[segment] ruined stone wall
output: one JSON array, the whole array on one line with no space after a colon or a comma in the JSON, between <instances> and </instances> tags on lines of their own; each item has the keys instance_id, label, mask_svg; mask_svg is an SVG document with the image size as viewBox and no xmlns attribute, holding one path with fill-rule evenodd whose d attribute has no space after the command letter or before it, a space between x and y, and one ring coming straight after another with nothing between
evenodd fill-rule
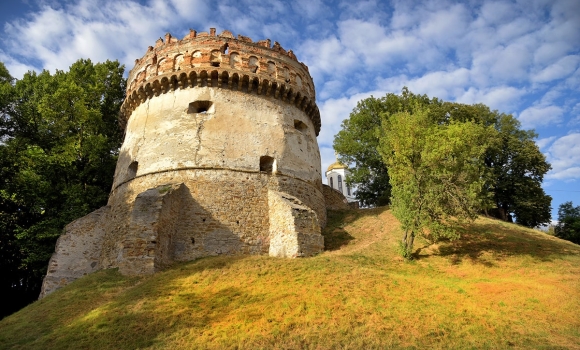
<instances>
[{"instance_id":1,"label":"ruined stone wall","mask_svg":"<svg viewBox=\"0 0 580 350\"><path fill-rule=\"evenodd\" d=\"M344 210L350 208L349 204L345 196L338 190L334 189L327 185L323 185L323 192L326 208L332 210Z\"/></svg>"},{"instance_id":2,"label":"ruined stone wall","mask_svg":"<svg viewBox=\"0 0 580 350\"><path fill-rule=\"evenodd\" d=\"M137 196L160 183L183 183L186 189L185 194L180 195L179 205L183 214L175 224L173 240L173 261L189 261L201 257L222 254L268 254L270 242L270 211L268 201L268 190L294 193L298 199L316 213L319 225L326 223L326 212L322 192L305 181L287 176L274 176L268 173L224 170L190 169L163 172L139 177L119 187L111 194L112 213L103 248L102 267L118 267L125 260L122 252L131 244L133 230L130 219ZM156 244L149 242L143 242L144 246Z\"/></svg>"},{"instance_id":3,"label":"ruined stone wall","mask_svg":"<svg viewBox=\"0 0 580 350\"><path fill-rule=\"evenodd\" d=\"M74 221L66 226L64 232L57 241L55 251L50 260L46 277L44 278L40 296L42 298L57 289L85 275L100 269L101 252L105 235L106 219L110 212L110 207L105 206L85 216Z\"/></svg>"}]
</instances>

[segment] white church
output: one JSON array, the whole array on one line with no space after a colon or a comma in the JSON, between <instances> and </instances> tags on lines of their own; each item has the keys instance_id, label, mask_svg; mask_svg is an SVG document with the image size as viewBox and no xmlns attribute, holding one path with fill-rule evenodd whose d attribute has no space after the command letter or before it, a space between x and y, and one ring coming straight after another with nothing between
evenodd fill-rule
<instances>
[{"instance_id":1,"label":"white church","mask_svg":"<svg viewBox=\"0 0 580 350\"><path fill-rule=\"evenodd\" d=\"M328 168L325 174L326 175L327 185L343 194L349 203L358 202L354 195L356 188L349 187L346 183L346 178L349 174L346 166L337 161L331 164Z\"/></svg>"}]
</instances>

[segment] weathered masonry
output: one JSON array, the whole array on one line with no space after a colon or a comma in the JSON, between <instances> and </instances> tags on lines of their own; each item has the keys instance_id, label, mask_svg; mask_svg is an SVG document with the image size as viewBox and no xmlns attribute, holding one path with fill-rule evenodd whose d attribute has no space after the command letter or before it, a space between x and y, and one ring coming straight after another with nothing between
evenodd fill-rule
<instances>
[{"instance_id":1,"label":"weathered masonry","mask_svg":"<svg viewBox=\"0 0 580 350\"><path fill-rule=\"evenodd\" d=\"M44 281L41 297L83 275L99 269L118 267L123 274L150 274L174 262L221 254L268 254L281 257L313 256L323 250L323 239L319 231L326 223L326 208L322 187L319 150L316 138L321 126L313 82L306 66L298 61L293 53L268 40L254 42L249 38L226 31L218 35L212 27L209 33L191 32L180 41L167 34L148 50L129 73L127 97L121 109L125 138L121 149L108 205L68 225L63 236L59 240Z\"/></svg>"}]
</instances>

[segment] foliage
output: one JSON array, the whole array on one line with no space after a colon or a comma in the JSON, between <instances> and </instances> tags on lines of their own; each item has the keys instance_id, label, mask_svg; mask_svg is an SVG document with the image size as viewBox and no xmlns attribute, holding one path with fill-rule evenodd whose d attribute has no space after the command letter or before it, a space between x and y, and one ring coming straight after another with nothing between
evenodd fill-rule
<instances>
[{"instance_id":1,"label":"foliage","mask_svg":"<svg viewBox=\"0 0 580 350\"><path fill-rule=\"evenodd\" d=\"M463 121L471 120L486 126L493 126L500 134L485 152L485 162L490 170L490 175L486 187L492 194L493 205L488 214L506 221L512 221L514 215L517 223L529 227L535 227L541 224L549 223L551 219L551 197L545 194L541 186L544 176L551 168L545 157L541 152L534 141L537 135L533 130L521 130L521 123L512 116L493 111L483 104L469 105L445 102L442 109L448 114L450 119Z\"/></svg>"},{"instance_id":2,"label":"foliage","mask_svg":"<svg viewBox=\"0 0 580 350\"><path fill-rule=\"evenodd\" d=\"M401 112L385 118L380 137L379 151L388 167L392 189L392 206L393 213L401 223L404 233L402 244L402 254L407 258L411 257L415 235L425 235L425 230L429 230L429 237L435 240L442 237L453 238L458 237L451 224L457 220L474 220L481 205L481 194L485 181L485 167L482 157L489 143L495 136L495 131L472 122L464 122L452 121L448 124L442 124L432 118L425 107L415 106L413 112Z\"/></svg>"},{"instance_id":3,"label":"foliage","mask_svg":"<svg viewBox=\"0 0 580 350\"><path fill-rule=\"evenodd\" d=\"M0 122L0 188L0 211L1 245L0 268L8 277L3 279L1 288L3 292L25 295L27 299L36 298L57 238L66 224L105 204L112 184L112 178L122 134L117 122L119 108L124 98L125 82L123 78L124 68L117 62L93 63L89 60L79 60L71 66L68 72L58 71L52 76L47 70L39 74L29 72L8 87L9 102L4 106ZM11 310L0 310L1 315Z\"/></svg>"},{"instance_id":4,"label":"foliage","mask_svg":"<svg viewBox=\"0 0 580 350\"><path fill-rule=\"evenodd\" d=\"M348 186L357 185L355 196L364 206L381 206L389 203L391 190L387 168L377 150L379 143L378 131L381 126L382 116L397 113L401 111L409 111L413 103L427 106L440 103L436 98L431 100L425 95L416 95L410 92L405 88L400 96L390 93L383 97L379 98L372 97L359 101L347 119L342 122L342 130L335 136L333 146L338 155L341 162L350 166L349 170L350 174L347 180Z\"/></svg>"},{"instance_id":5,"label":"foliage","mask_svg":"<svg viewBox=\"0 0 580 350\"><path fill-rule=\"evenodd\" d=\"M491 110L483 104L468 105L459 103L445 102L422 95L416 95L404 88L400 95L390 93L381 98L370 97L359 102L348 119L343 122L341 131L335 136L334 147L343 163L353 165L351 178L347 179L350 183L360 183L358 195L367 204L380 205L387 204L390 191L388 170L377 151L381 114L386 118L398 112L412 112L411 106L416 105L429 108L430 118L445 125L453 121L467 122L471 121L486 127L493 126L498 132L500 136L490 141L484 155L485 163L489 170L484 188L491 195L484 197L489 200L482 204L488 214L506 221L512 221L514 217L517 223L531 228L551 221L551 197L545 194L541 186L542 180L551 167L533 140L538 136L531 130L521 130L521 125L513 116Z\"/></svg>"},{"instance_id":6,"label":"foliage","mask_svg":"<svg viewBox=\"0 0 580 350\"><path fill-rule=\"evenodd\" d=\"M580 206L574 207L572 202L569 201L564 203L559 206L558 213L558 223L555 228L555 235L560 238L574 242L572 243L580 244Z\"/></svg>"}]
</instances>

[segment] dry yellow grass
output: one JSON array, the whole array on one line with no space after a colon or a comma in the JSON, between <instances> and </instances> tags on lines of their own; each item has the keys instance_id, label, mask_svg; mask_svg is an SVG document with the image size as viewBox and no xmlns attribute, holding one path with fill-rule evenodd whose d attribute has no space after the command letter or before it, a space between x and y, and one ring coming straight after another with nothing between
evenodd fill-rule
<instances>
[{"instance_id":1,"label":"dry yellow grass","mask_svg":"<svg viewBox=\"0 0 580 350\"><path fill-rule=\"evenodd\" d=\"M142 278L126 278L113 271L102 271L82 279L0 322L0 348L27 349L133 349L137 348L158 349L271 349L468 348L545 348L580 349L580 247L538 232L484 218L462 228L462 240L431 245L422 241L417 242L416 260L408 263L396 255L396 244L401 235L397 222L385 207L371 210L333 212L324 234L328 251L314 258L290 260L270 258L265 256L209 258L178 266L153 276Z\"/></svg>"}]
</instances>

